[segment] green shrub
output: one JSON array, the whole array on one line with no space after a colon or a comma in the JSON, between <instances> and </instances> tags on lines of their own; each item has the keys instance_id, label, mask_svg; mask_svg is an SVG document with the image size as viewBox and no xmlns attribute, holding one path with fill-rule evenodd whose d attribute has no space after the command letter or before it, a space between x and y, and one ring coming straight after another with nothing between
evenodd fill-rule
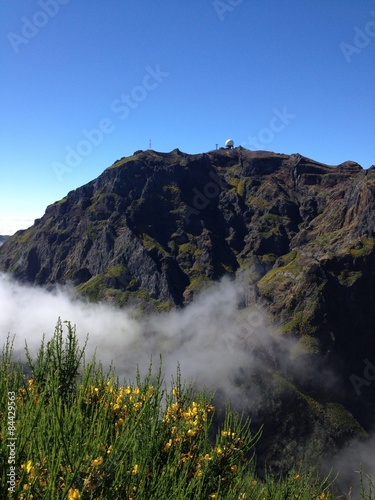
<instances>
[{"instance_id":1,"label":"green shrub","mask_svg":"<svg viewBox=\"0 0 375 500\"><path fill-rule=\"evenodd\" d=\"M112 368L106 371L93 357L87 364L84 355L86 344L80 349L74 326L59 321L52 339L46 343L44 337L35 360L26 348L27 367L13 361L13 343L9 338L3 349L0 365L0 395L1 401L0 420L1 498L27 500L52 499L141 500L164 500L211 499L232 500L261 499L331 499L329 481L320 479L312 472L308 474L292 471L287 478L277 480L271 476L262 481L255 476L254 446L260 437L260 431L253 434L250 421L242 418L228 407L219 427L213 428L213 414L212 397L181 383L180 372L168 385L162 380L160 367L157 374L153 376L151 365L144 379L137 373L135 382L120 383ZM15 493L7 491L8 434L6 409L9 390L15 393L15 424L17 439L16 453L17 459Z\"/></svg>"}]
</instances>

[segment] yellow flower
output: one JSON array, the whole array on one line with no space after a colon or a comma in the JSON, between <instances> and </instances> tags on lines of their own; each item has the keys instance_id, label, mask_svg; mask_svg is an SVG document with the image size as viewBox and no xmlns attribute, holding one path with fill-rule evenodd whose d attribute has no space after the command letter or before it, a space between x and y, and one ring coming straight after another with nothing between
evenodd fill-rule
<instances>
[{"instance_id":1,"label":"yellow flower","mask_svg":"<svg viewBox=\"0 0 375 500\"><path fill-rule=\"evenodd\" d=\"M194 437L196 435L196 431L192 429L189 429L187 432L188 436L190 437Z\"/></svg>"},{"instance_id":2,"label":"yellow flower","mask_svg":"<svg viewBox=\"0 0 375 500\"><path fill-rule=\"evenodd\" d=\"M234 465L230 467L230 471L233 473L236 473L238 468L237 465Z\"/></svg>"},{"instance_id":3,"label":"yellow flower","mask_svg":"<svg viewBox=\"0 0 375 500\"><path fill-rule=\"evenodd\" d=\"M223 454L223 451L221 447L217 447L216 451L219 456Z\"/></svg>"},{"instance_id":4,"label":"yellow flower","mask_svg":"<svg viewBox=\"0 0 375 500\"><path fill-rule=\"evenodd\" d=\"M179 404L177 403L173 403L170 408L170 411L173 412L177 412L179 408Z\"/></svg>"},{"instance_id":5,"label":"yellow flower","mask_svg":"<svg viewBox=\"0 0 375 500\"><path fill-rule=\"evenodd\" d=\"M133 476L137 475L139 471L139 467L138 464L135 464L131 472L132 476Z\"/></svg>"},{"instance_id":6,"label":"yellow flower","mask_svg":"<svg viewBox=\"0 0 375 500\"><path fill-rule=\"evenodd\" d=\"M132 390L130 386L128 386L125 390L125 394L131 394Z\"/></svg>"},{"instance_id":7,"label":"yellow flower","mask_svg":"<svg viewBox=\"0 0 375 500\"><path fill-rule=\"evenodd\" d=\"M25 463L27 464L23 464L22 463L21 468L26 470L27 474L29 474L33 477L35 474L35 469L32 465L32 461L30 459L29 461Z\"/></svg>"},{"instance_id":8,"label":"yellow flower","mask_svg":"<svg viewBox=\"0 0 375 500\"><path fill-rule=\"evenodd\" d=\"M212 499L216 499L217 497L218 496L214 493L212 494L211 494L209 498Z\"/></svg>"},{"instance_id":9,"label":"yellow flower","mask_svg":"<svg viewBox=\"0 0 375 500\"><path fill-rule=\"evenodd\" d=\"M147 397L148 396L150 399L153 396L154 392L154 388L151 384L148 389Z\"/></svg>"},{"instance_id":10,"label":"yellow flower","mask_svg":"<svg viewBox=\"0 0 375 500\"><path fill-rule=\"evenodd\" d=\"M193 415L197 415L198 413L198 405L197 403L193 401L192 404L192 408L191 412Z\"/></svg>"},{"instance_id":11,"label":"yellow flower","mask_svg":"<svg viewBox=\"0 0 375 500\"><path fill-rule=\"evenodd\" d=\"M78 489L70 488L68 492L68 500L79 500L80 496L79 491Z\"/></svg>"},{"instance_id":12,"label":"yellow flower","mask_svg":"<svg viewBox=\"0 0 375 500\"><path fill-rule=\"evenodd\" d=\"M112 450L112 445L110 445L107 451L107 454L110 454Z\"/></svg>"},{"instance_id":13,"label":"yellow flower","mask_svg":"<svg viewBox=\"0 0 375 500\"><path fill-rule=\"evenodd\" d=\"M300 477L300 474L298 474L293 478L296 480L300 479L301 475Z\"/></svg>"},{"instance_id":14,"label":"yellow flower","mask_svg":"<svg viewBox=\"0 0 375 500\"><path fill-rule=\"evenodd\" d=\"M180 458L179 464L181 464L191 459L192 458L192 454L189 452L187 453L185 453L181 455L181 460Z\"/></svg>"},{"instance_id":15,"label":"yellow flower","mask_svg":"<svg viewBox=\"0 0 375 500\"><path fill-rule=\"evenodd\" d=\"M326 498L326 493L324 492L323 491L319 497L319 500L325 500Z\"/></svg>"},{"instance_id":16,"label":"yellow flower","mask_svg":"<svg viewBox=\"0 0 375 500\"><path fill-rule=\"evenodd\" d=\"M172 443L172 439L169 439L169 440L166 444L163 450L165 452L169 451L170 447L171 449Z\"/></svg>"},{"instance_id":17,"label":"yellow flower","mask_svg":"<svg viewBox=\"0 0 375 500\"><path fill-rule=\"evenodd\" d=\"M91 466L95 467L101 465L103 462L103 457L99 457L95 459L91 462Z\"/></svg>"}]
</instances>

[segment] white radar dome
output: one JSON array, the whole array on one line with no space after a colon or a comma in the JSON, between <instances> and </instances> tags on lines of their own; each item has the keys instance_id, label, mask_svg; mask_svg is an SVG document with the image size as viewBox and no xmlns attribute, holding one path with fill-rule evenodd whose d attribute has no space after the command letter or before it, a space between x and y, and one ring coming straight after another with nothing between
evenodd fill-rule
<instances>
[{"instance_id":1,"label":"white radar dome","mask_svg":"<svg viewBox=\"0 0 375 500\"><path fill-rule=\"evenodd\" d=\"M232 139L228 139L227 141L226 139L225 146L228 148L233 148L234 144L234 141Z\"/></svg>"}]
</instances>

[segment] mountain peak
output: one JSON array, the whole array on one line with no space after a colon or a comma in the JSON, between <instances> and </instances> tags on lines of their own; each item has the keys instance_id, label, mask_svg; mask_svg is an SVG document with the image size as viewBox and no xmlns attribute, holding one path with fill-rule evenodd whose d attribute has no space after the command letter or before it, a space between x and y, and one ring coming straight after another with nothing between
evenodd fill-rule
<instances>
[{"instance_id":1,"label":"mountain peak","mask_svg":"<svg viewBox=\"0 0 375 500\"><path fill-rule=\"evenodd\" d=\"M259 302L266 308L281 334L298 339L291 355L299 373L309 365L314 371L335 370L340 377L340 403L360 417L361 424L370 426L374 416L375 384L363 387L366 396L360 404L351 384L351 375L363 373L363 360L375 351L373 328L375 315L375 169L364 170L354 160L330 167L298 154L289 155L239 148L219 149L199 154L188 154L176 149L168 153L145 150L117 160L97 178L69 193L62 199L47 207L44 216L31 227L12 236L0 248L0 270L11 274L18 279L36 284L70 283L84 296L93 301L105 300L120 306L137 305L144 311L164 311L186 305L204 288L226 276L237 279L251 291L251 299ZM303 381L287 376L299 390L285 404L302 397L300 390L315 395L320 402L328 400L327 394L322 392L314 373L305 373Z\"/></svg>"},{"instance_id":2,"label":"mountain peak","mask_svg":"<svg viewBox=\"0 0 375 500\"><path fill-rule=\"evenodd\" d=\"M199 154L188 154L176 149L166 154L152 150L137 151L131 156L118 159L96 179L69 193L61 200L47 207L45 215L30 228L11 237L0 253L0 269L10 272L20 279L42 284L71 281L82 288L91 279L104 279L109 267L128 266L133 254L127 254L129 248L143 256L129 276L130 280L123 279L116 285L129 299L140 288L153 298L179 305L190 296L195 278L214 280L227 273L232 274L246 261L257 261L267 271L296 246L312 245L316 236L345 229L345 238L334 245L337 252L345 239L373 236L373 228L367 223L374 218L372 203L367 203L373 194L373 170L365 171L357 163L349 161L337 166L328 166L297 154L287 155L238 147L231 149L222 148ZM147 270L153 272L153 279L142 277L140 270L148 261ZM107 296L108 287L104 286L98 296Z\"/></svg>"}]
</instances>

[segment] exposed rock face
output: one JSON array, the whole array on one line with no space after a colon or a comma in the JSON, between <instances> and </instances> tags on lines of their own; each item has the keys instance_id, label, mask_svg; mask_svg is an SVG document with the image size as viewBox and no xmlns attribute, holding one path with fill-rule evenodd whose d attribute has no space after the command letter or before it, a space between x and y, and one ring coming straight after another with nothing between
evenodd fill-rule
<instances>
[{"instance_id":1,"label":"exposed rock face","mask_svg":"<svg viewBox=\"0 0 375 500\"><path fill-rule=\"evenodd\" d=\"M162 308L186 303L206 281L216 280L225 274L234 274L240 269L253 266L259 294L266 300L272 313L287 323L283 329L317 337L321 348L328 353L334 346L339 350L342 337L346 342L360 330L363 334L357 358L360 363L375 339L370 326L375 318L374 297L375 169L364 170L354 162L347 162L335 167L326 166L298 155L285 155L236 148L189 156L176 149L170 153L140 152L116 162L93 181L71 192L63 199L49 206L41 219L35 221L34 226L11 237L0 249L0 269L13 274L16 278L39 284L73 282L81 292L93 299L113 300L120 304L139 300L148 301Z\"/></svg>"},{"instance_id":2,"label":"exposed rock face","mask_svg":"<svg viewBox=\"0 0 375 500\"><path fill-rule=\"evenodd\" d=\"M226 274L235 275L245 268L251 268L258 296L281 325L285 335L294 334L300 339L294 353L298 359L322 356L340 372L344 402L351 411L358 414L363 425L368 424L374 418L375 383L364 385L361 405L350 378L352 374L363 375L365 358L375 363L375 167L365 170L355 162L349 161L334 167L321 164L297 154L288 155L234 148L190 156L175 149L172 153L140 152L116 162L93 181L71 192L63 199L49 206L41 219L35 221L34 226L11 237L0 249L0 270L12 273L16 278L38 284L73 282L80 292L95 300L109 300L120 304L140 302L161 309L183 305L204 285ZM304 386L305 391L313 390L313 383L307 377Z\"/></svg>"},{"instance_id":3,"label":"exposed rock face","mask_svg":"<svg viewBox=\"0 0 375 500\"><path fill-rule=\"evenodd\" d=\"M4 243L9 236L1 235L0 236L0 246Z\"/></svg>"}]
</instances>

